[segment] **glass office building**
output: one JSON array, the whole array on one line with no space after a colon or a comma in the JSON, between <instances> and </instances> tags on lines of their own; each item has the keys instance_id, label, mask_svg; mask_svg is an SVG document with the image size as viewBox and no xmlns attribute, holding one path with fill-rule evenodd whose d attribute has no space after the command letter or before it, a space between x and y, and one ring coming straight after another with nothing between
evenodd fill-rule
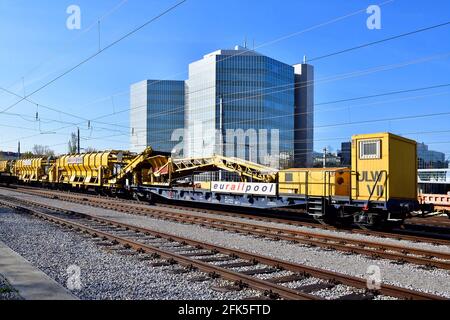
<instances>
[{"instance_id":1,"label":"glass office building","mask_svg":"<svg viewBox=\"0 0 450 320\"><path fill-rule=\"evenodd\" d=\"M303 64L294 65L295 71L295 105L294 128L294 163L295 167L313 167L314 139L314 93L314 66L305 63Z\"/></svg>"},{"instance_id":2,"label":"glass office building","mask_svg":"<svg viewBox=\"0 0 450 320\"><path fill-rule=\"evenodd\" d=\"M436 169L449 168L449 164L445 157L445 153L436 151L429 150L429 146L423 143L418 143L417 147L418 157L418 169Z\"/></svg>"},{"instance_id":3,"label":"glass office building","mask_svg":"<svg viewBox=\"0 0 450 320\"><path fill-rule=\"evenodd\" d=\"M230 157L234 156L273 167L287 168L295 165L307 165L308 156L312 159L313 97L313 84L304 87L298 84L302 81L313 81L313 67L308 65L291 66L242 47L236 47L235 50L218 50L191 64L189 68L189 78L186 82L185 137L185 152L188 157L207 157L216 154ZM296 139L302 139L303 144L295 144ZM298 126L304 126L303 130Z\"/></svg>"},{"instance_id":4,"label":"glass office building","mask_svg":"<svg viewBox=\"0 0 450 320\"><path fill-rule=\"evenodd\" d=\"M178 141L172 141L172 136L176 129L183 134L184 127L185 81L160 80L145 80L132 85L131 88L130 103L131 149L134 152L142 152L147 146L151 146L155 150L165 152L172 152Z\"/></svg>"}]
</instances>

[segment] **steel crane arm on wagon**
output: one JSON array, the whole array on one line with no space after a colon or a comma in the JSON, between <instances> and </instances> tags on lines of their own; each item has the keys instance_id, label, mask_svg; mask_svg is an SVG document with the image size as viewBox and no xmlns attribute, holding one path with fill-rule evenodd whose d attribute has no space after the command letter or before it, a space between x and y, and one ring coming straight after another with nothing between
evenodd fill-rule
<instances>
[{"instance_id":1,"label":"steel crane arm on wagon","mask_svg":"<svg viewBox=\"0 0 450 320\"><path fill-rule=\"evenodd\" d=\"M242 180L247 180L250 178L255 181L258 181L268 183L276 182L277 178L278 170L255 163L237 158L217 156L202 158L176 159L171 159L162 167L154 173L154 177L166 176L170 176L169 180L171 180L191 175L200 172L206 172L222 170L238 174Z\"/></svg>"}]
</instances>

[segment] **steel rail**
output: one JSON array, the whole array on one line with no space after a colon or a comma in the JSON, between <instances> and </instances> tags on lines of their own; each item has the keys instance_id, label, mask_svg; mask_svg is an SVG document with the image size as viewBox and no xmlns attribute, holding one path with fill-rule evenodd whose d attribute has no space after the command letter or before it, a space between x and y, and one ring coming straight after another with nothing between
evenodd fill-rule
<instances>
[{"instance_id":1,"label":"steel rail","mask_svg":"<svg viewBox=\"0 0 450 320\"><path fill-rule=\"evenodd\" d=\"M132 248L138 251L156 253L167 259L173 259L182 265L190 267L195 266L200 270L206 272L215 272L227 279L237 281L243 281L251 287L260 290L268 290L281 296L288 299L317 299L317 297L299 292L295 290L273 284L268 281L258 279L193 259L189 258L151 246L113 235L109 233L86 226L75 222L60 218L32 209L19 206L4 200L0 200L4 204L16 209L30 213L36 216L84 231L96 237L105 237L110 240L119 242ZM243 259L253 261L286 270L340 283L361 289L367 289L367 280L351 276L338 273L262 256L234 249L227 248L198 241L120 222L87 214L44 205L45 208L57 211L80 216L90 220L161 238L187 244L199 248L211 250ZM448 300L443 297L399 287L382 284L379 290L380 294L399 298L415 300ZM24 202L30 202L27 200L21 200Z\"/></svg>"},{"instance_id":2,"label":"steel rail","mask_svg":"<svg viewBox=\"0 0 450 320\"><path fill-rule=\"evenodd\" d=\"M242 218L252 220L291 225L293 226L308 227L315 229L321 229L338 232L348 232L351 234L359 234L367 236L372 236L391 239L394 240L420 242L436 245L450 245L450 241L419 236L384 232L369 230L371 231L354 229L350 230L346 229L340 229L332 226L306 222L301 222L282 218L270 217L265 217L256 215L233 213L211 209L204 209L194 208L172 205L164 205L158 204L158 206L180 210L212 214L230 217ZM85 194L82 195L74 193L58 193L57 198L66 198L60 200L72 201L73 197L81 198L86 201L90 198L105 200L105 197ZM125 204L131 206L138 208L149 209L146 205L134 203L135 201L113 198L115 199L107 198L107 202L115 202L125 207ZM35 188L26 187L27 193L33 194L37 193L45 197L54 198L56 193L48 190L43 190Z\"/></svg>"},{"instance_id":3,"label":"steel rail","mask_svg":"<svg viewBox=\"0 0 450 320\"><path fill-rule=\"evenodd\" d=\"M121 212L142 215L184 223L190 223L244 233L267 237L273 239L291 241L307 245L313 245L328 249L334 249L339 251L352 253L404 262L450 270L450 253L414 248L406 246L364 240L360 239L356 240L332 235L325 235L308 231L292 230L274 227L263 226L249 223L226 220L217 218L198 216L161 210L156 210L151 208L138 208L130 204L115 203L99 198L94 198L98 205L89 202L89 205L103 208L116 210L122 208ZM437 258L447 261L434 260L431 258ZM422 256L421 257L409 256L410 254ZM395 253L386 251L395 251ZM67 198L71 196L63 196ZM142 209L146 212L141 212Z\"/></svg>"},{"instance_id":4,"label":"steel rail","mask_svg":"<svg viewBox=\"0 0 450 320\"><path fill-rule=\"evenodd\" d=\"M189 268L195 268L205 273L218 275L227 280L235 281L244 283L253 289L278 295L284 299L297 300L320 300L319 297L304 293L249 276L197 260L149 245L128 239L75 222L57 217L31 209L19 206L0 200L0 202L16 210L22 211L43 219L90 235L96 238L100 237L114 242L122 244L128 249L132 249L138 252L156 254L164 259L175 261L179 264ZM123 224L116 224L111 222L110 224L125 227ZM145 233L157 234L147 229ZM91 218L95 221L100 221L93 217ZM175 237L169 236L175 241Z\"/></svg>"}]
</instances>

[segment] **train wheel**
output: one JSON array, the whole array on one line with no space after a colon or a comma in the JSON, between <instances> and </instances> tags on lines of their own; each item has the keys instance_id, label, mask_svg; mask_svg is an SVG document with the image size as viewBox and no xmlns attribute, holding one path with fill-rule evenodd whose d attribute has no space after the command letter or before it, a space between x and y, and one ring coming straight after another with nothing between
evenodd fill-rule
<instances>
[{"instance_id":1,"label":"train wheel","mask_svg":"<svg viewBox=\"0 0 450 320\"><path fill-rule=\"evenodd\" d=\"M132 198L137 201L140 202L148 202L148 198L147 196L142 194L143 193L133 192L132 194Z\"/></svg>"},{"instance_id":2,"label":"train wheel","mask_svg":"<svg viewBox=\"0 0 450 320\"><path fill-rule=\"evenodd\" d=\"M152 193L147 193L146 196L146 200L149 204L153 204L155 203L154 198Z\"/></svg>"}]
</instances>

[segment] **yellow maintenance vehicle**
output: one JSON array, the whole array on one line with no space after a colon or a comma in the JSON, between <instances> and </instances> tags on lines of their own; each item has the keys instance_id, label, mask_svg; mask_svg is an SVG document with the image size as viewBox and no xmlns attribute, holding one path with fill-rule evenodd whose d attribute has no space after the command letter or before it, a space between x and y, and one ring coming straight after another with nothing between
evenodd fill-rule
<instances>
[{"instance_id":1,"label":"yellow maintenance vehicle","mask_svg":"<svg viewBox=\"0 0 450 320\"><path fill-rule=\"evenodd\" d=\"M14 162L16 161L10 160L3 160L1 161L0 162L0 183L6 184L8 185L12 183L16 183L17 179L13 172L14 166Z\"/></svg>"},{"instance_id":2,"label":"yellow maintenance vehicle","mask_svg":"<svg viewBox=\"0 0 450 320\"><path fill-rule=\"evenodd\" d=\"M91 188L101 188L118 187L109 181L121 172L123 168L135 157L128 152L120 151L108 151L106 152L99 152L83 154L67 155L57 158L50 172L50 183L62 184L76 188L86 189Z\"/></svg>"},{"instance_id":3,"label":"yellow maintenance vehicle","mask_svg":"<svg viewBox=\"0 0 450 320\"><path fill-rule=\"evenodd\" d=\"M49 171L54 163L54 159L50 158L31 158L29 159L22 159L15 162L13 171L16 176L18 180L27 183L44 183L49 181Z\"/></svg>"},{"instance_id":4,"label":"yellow maintenance vehicle","mask_svg":"<svg viewBox=\"0 0 450 320\"><path fill-rule=\"evenodd\" d=\"M26 183L39 183L68 188L92 189L102 193L119 193L150 201L161 199L172 201L182 201L238 207L248 207L261 209L287 207L303 207L308 214L318 219L346 219L369 225L387 221L396 222L403 221L408 213L418 209L417 192L417 142L389 133L357 135L352 137L352 166L348 168L294 168L283 170L278 170L240 159L220 156L185 159L173 159L167 154L156 152L150 148L139 154L134 154L127 151L112 151L62 156L56 159L46 158L26 159L16 161L13 171L19 180ZM234 173L239 181L204 181L196 183L195 178L200 173L220 170Z\"/></svg>"},{"instance_id":5,"label":"yellow maintenance vehicle","mask_svg":"<svg viewBox=\"0 0 450 320\"><path fill-rule=\"evenodd\" d=\"M6 173L10 173L10 164L11 162L6 160L2 160L1 162L0 160L0 173L2 174Z\"/></svg>"},{"instance_id":6,"label":"yellow maintenance vehicle","mask_svg":"<svg viewBox=\"0 0 450 320\"><path fill-rule=\"evenodd\" d=\"M389 133L374 134L356 135L352 137L352 166L348 168L295 168L284 170L276 170L243 160L218 156L196 159L169 159L167 163L158 170L151 173L153 177L148 184L133 184L131 189L142 198L154 199L154 196L168 200L258 208L303 207L307 213L318 219L330 219L353 220L357 223L371 225L381 222L402 222L408 213L418 209L417 192L417 142ZM190 188L176 186L178 181L200 172L223 170L236 173L240 178L240 182L215 181L195 183L191 178ZM157 181L165 183L153 183Z\"/></svg>"}]
</instances>

